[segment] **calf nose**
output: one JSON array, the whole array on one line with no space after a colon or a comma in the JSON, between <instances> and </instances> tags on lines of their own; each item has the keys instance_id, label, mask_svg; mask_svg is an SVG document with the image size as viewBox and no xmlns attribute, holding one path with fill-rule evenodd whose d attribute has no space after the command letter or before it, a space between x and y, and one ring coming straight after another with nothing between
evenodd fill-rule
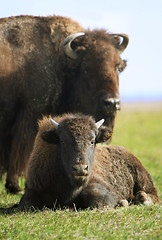
<instances>
[{"instance_id":1,"label":"calf nose","mask_svg":"<svg viewBox=\"0 0 162 240\"><path fill-rule=\"evenodd\" d=\"M110 98L106 99L103 99L102 104L103 102L103 107L107 109L106 110L110 112L113 111L120 110L120 99Z\"/></svg>"},{"instance_id":2,"label":"calf nose","mask_svg":"<svg viewBox=\"0 0 162 240\"><path fill-rule=\"evenodd\" d=\"M77 176L84 176L88 175L88 165L81 164L79 165L75 165L71 168L73 168L73 173Z\"/></svg>"}]
</instances>

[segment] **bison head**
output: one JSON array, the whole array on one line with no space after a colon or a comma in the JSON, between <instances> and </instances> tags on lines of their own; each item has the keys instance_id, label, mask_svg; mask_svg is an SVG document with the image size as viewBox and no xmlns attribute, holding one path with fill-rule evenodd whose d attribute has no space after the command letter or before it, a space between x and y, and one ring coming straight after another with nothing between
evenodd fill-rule
<instances>
[{"instance_id":1,"label":"bison head","mask_svg":"<svg viewBox=\"0 0 162 240\"><path fill-rule=\"evenodd\" d=\"M116 113L120 108L119 85L119 73L123 71L126 66L126 61L122 60L120 56L127 46L129 40L127 35L123 34L110 34L103 30L97 30L93 31L88 31L84 33L77 33L70 36L65 40L64 47L65 54L67 58L66 62L66 66L64 69L66 76L66 83L64 98L68 111L75 112L81 112L92 115L95 119L97 121L102 118L106 119L104 125L112 130L114 126L114 121Z\"/></svg>"},{"instance_id":2,"label":"bison head","mask_svg":"<svg viewBox=\"0 0 162 240\"><path fill-rule=\"evenodd\" d=\"M86 184L91 173L94 157L95 143L96 137L98 133L98 129L102 125L104 121L103 119L95 123L91 117L85 116L75 115L71 115L71 117L66 118L62 120L59 124L52 119L51 118L52 125L53 123L54 128L43 132L41 136L43 140L49 143L58 145L58 157L59 169L67 176L70 181L71 185L79 187Z\"/></svg>"}]
</instances>

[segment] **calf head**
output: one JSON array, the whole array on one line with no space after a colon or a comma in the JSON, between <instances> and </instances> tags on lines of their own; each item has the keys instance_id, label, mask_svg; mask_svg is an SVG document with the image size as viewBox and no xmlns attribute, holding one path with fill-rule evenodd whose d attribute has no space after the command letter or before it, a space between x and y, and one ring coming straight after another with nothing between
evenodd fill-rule
<instances>
[{"instance_id":1,"label":"calf head","mask_svg":"<svg viewBox=\"0 0 162 240\"><path fill-rule=\"evenodd\" d=\"M58 144L58 159L61 172L65 173L70 181L71 185L79 187L86 184L91 173L94 159L95 144L95 140L98 134L98 128L102 125L104 121L103 119L95 123L92 117L71 115L71 117L65 118L59 124L52 119L51 120L52 125L53 123L53 128L49 129L41 134L42 139L50 144Z\"/></svg>"}]
</instances>

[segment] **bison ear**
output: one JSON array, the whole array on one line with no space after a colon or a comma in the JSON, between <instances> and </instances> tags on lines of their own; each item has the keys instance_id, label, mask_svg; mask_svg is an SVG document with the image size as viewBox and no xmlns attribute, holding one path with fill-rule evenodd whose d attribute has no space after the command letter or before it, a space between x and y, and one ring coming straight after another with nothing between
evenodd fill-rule
<instances>
[{"instance_id":1,"label":"bison ear","mask_svg":"<svg viewBox=\"0 0 162 240\"><path fill-rule=\"evenodd\" d=\"M45 131L41 134L41 138L46 142L52 144L58 144L59 142L59 137L55 129L52 129Z\"/></svg>"},{"instance_id":2,"label":"bison ear","mask_svg":"<svg viewBox=\"0 0 162 240\"><path fill-rule=\"evenodd\" d=\"M102 143L107 142L105 143L110 143L113 131L108 128L104 126L101 126L98 130L98 135L96 137L96 143Z\"/></svg>"}]
</instances>

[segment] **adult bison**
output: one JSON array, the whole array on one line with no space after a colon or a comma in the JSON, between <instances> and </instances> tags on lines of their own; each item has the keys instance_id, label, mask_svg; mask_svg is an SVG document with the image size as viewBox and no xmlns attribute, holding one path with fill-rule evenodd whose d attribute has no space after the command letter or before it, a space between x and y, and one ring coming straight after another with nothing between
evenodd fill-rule
<instances>
[{"instance_id":1,"label":"adult bison","mask_svg":"<svg viewBox=\"0 0 162 240\"><path fill-rule=\"evenodd\" d=\"M101 207L107 206L114 207L121 205L135 203L142 203L146 205L159 200L157 193L152 181L151 177L138 159L124 147L118 146L95 146L96 139L98 135L98 130L104 121L102 119L96 123L92 117L77 114L73 115L67 114L60 117L55 118L51 120L52 124L50 122L50 118L44 117L39 123L39 130L34 145L28 165L27 171L26 186L25 192L18 206L18 210L29 209L33 207L41 209L45 206L49 208L66 207L72 207L74 202L76 208ZM109 137L112 135L109 131Z\"/></svg>"},{"instance_id":2,"label":"adult bison","mask_svg":"<svg viewBox=\"0 0 162 240\"><path fill-rule=\"evenodd\" d=\"M25 171L26 164L32 149L33 142L37 131L37 120L43 114L59 114L65 112L81 112L92 115L96 121L102 118L106 119L103 127L103 131L114 126L114 120L117 110L120 106L118 74L126 67L126 61L122 60L120 56L127 46L128 42L128 36L124 34L110 34L103 30L86 30L77 23L68 18L56 16L50 17L18 16L14 17L0 19L0 164L3 171L7 172L6 187L10 192L15 193L19 191L18 180L18 176Z\"/></svg>"}]
</instances>

